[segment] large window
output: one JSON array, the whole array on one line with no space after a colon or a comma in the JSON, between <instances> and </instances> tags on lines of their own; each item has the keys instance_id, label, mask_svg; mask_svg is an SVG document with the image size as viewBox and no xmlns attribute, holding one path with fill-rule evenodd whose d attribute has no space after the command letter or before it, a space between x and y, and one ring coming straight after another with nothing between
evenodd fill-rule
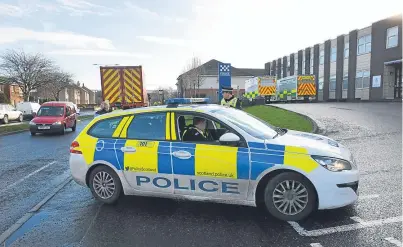
<instances>
[{"instance_id":1,"label":"large window","mask_svg":"<svg viewBox=\"0 0 403 247\"><path fill-rule=\"evenodd\" d=\"M345 43L344 50L344 58L348 58L349 56L349 43Z\"/></svg>"},{"instance_id":2,"label":"large window","mask_svg":"<svg viewBox=\"0 0 403 247\"><path fill-rule=\"evenodd\" d=\"M306 59L305 61L305 56L303 57L302 66L302 73L304 76L305 72L305 65Z\"/></svg>"},{"instance_id":3,"label":"large window","mask_svg":"<svg viewBox=\"0 0 403 247\"><path fill-rule=\"evenodd\" d=\"M398 44L398 26L394 26L396 27L388 28L387 30L386 47L387 48L392 48L397 46Z\"/></svg>"},{"instance_id":4,"label":"large window","mask_svg":"<svg viewBox=\"0 0 403 247\"><path fill-rule=\"evenodd\" d=\"M115 118L111 118L99 121L92 127L90 129L88 133L90 135L99 138L112 138L113 135L117 127L122 119L122 117L117 117Z\"/></svg>"},{"instance_id":5,"label":"large window","mask_svg":"<svg viewBox=\"0 0 403 247\"><path fill-rule=\"evenodd\" d=\"M148 113L146 114L140 114L135 116L128 128L127 132L127 136L129 139L150 140L166 140L166 113Z\"/></svg>"},{"instance_id":6,"label":"large window","mask_svg":"<svg viewBox=\"0 0 403 247\"><path fill-rule=\"evenodd\" d=\"M295 64L294 67L294 71L295 71L294 75L297 75L298 73L298 54L295 54L294 57Z\"/></svg>"},{"instance_id":7,"label":"large window","mask_svg":"<svg viewBox=\"0 0 403 247\"><path fill-rule=\"evenodd\" d=\"M371 51L371 35L365 35L367 36L363 36L359 38L358 37L358 42L357 55L361 55L363 54L370 53Z\"/></svg>"},{"instance_id":8,"label":"large window","mask_svg":"<svg viewBox=\"0 0 403 247\"><path fill-rule=\"evenodd\" d=\"M323 65L324 63L324 50L321 50L320 53L319 62L320 60L320 65Z\"/></svg>"},{"instance_id":9,"label":"large window","mask_svg":"<svg viewBox=\"0 0 403 247\"><path fill-rule=\"evenodd\" d=\"M324 79L323 77L322 77L318 79L319 89L319 91L323 91Z\"/></svg>"},{"instance_id":10,"label":"large window","mask_svg":"<svg viewBox=\"0 0 403 247\"><path fill-rule=\"evenodd\" d=\"M344 75L343 79L342 88L343 90L347 90L348 88L348 73Z\"/></svg>"},{"instance_id":11,"label":"large window","mask_svg":"<svg viewBox=\"0 0 403 247\"><path fill-rule=\"evenodd\" d=\"M332 47L331 50L331 62L336 62L337 56L337 49L336 47Z\"/></svg>"},{"instance_id":12,"label":"large window","mask_svg":"<svg viewBox=\"0 0 403 247\"><path fill-rule=\"evenodd\" d=\"M356 76L355 83L356 89L369 88L370 84L370 72L365 70L361 71L357 71Z\"/></svg>"},{"instance_id":13,"label":"large window","mask_svg":"<svg viewBox=\"0 0 403 247\"><path fill-rule=\"evenodd\" d=\"M329 86L329 90L331 91L335 91L336 89L336 75L330 77Z\"/></svg>"}]
</instances>

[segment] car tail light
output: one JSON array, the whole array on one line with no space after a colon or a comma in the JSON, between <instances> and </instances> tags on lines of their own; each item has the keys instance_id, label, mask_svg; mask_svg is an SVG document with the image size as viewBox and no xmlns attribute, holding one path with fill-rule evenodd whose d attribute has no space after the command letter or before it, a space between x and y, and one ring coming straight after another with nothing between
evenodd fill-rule
<instances>
[{"instance_id":1,"label":"car tail light","mask_svg":"<svg viewBox=\"0 0 403 247\"><path fill-rule=\"evenodd\" d=\"M73 141L71 144L70 149L70 153L81 154L82 154L82 152L78 150L76 150L77 147L78 149L80 145L79 144L77 141Z\"/></svg>"}]
</instances>

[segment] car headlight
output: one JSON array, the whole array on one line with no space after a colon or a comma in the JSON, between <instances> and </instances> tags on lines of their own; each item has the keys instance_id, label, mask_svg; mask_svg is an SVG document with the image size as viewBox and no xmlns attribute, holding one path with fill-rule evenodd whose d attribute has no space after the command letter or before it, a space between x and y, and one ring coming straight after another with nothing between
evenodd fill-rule
<instances>
[{"instance_id":1,"label":"car headlight","mask_svg":"<svg viewBox=\"0 0 403 247\"><path fill-rule=\"evenodd\" d=\"M56 121L58 122L55 122L51 125L61 125L62 124L61 121Z\"/></svg>"},{"instance_id":2,"label":"car headlight","mask_svg":"<svg viewBox=\"0 0 403 247\"><path fill-rule=\"evenodd\" d=\"M352 170L352 166L351 163L345 160L335 158L320 156L314 156L313 154L312 158L322 166L330 171L337 172L345 170Z\"/></svg>"},{"instance_id":3,"label":"car headlight","mask_svg":"<svg viewBox=\"0 0 403 247\"><path fill-rule=\"evenodd\" d=\"M36 125L36 123L31 120L29 123L29 125Z\"/></svg>"}]
</instances>

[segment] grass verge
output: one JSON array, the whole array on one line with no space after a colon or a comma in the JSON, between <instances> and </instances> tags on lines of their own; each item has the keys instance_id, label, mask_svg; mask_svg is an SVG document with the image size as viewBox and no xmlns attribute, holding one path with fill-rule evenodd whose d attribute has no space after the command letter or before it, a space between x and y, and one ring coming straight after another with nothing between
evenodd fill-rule
<instances>
[{"instance_id":1,"label":"grass verge","mask_svg":"<svg viewBox=\"0 0 403 247\"><path fill-rule=\"evenodd\" d=\"M24 123L12 125L4 125L0 126L0 135L3 135L8 134L14 132L25 131L29 130L29 123L25 122ZM82 116L78 116L78 120L84 121L82 120L88 120L93 119L94 116L92 115L86 115Z\"/></svg>"},{"instance_id":2,"label":"grass verge","mask_svg":"<svg viewBox=\"0 0 403 247\"><path fill-rule=\"evenodd\" d=\"M300 131L309 132L313 132L313 126L311 121L298 114L282 109L270 106L264 106L261 105L257 106L253 106L244 108L245 111L267 122L272 125L283 128Z\"/></svg>"},{"instance_id":3,"label":"grass verge","mask_svg":"<svg viewBox=\"0 0 403 247\"><path fill-rule=\"evenodd\" d=\"M29 129L29 124L27 123L21 123L23 124L11 125L1 126L0 129L0 135L2 135L14 132L20 131L24 131Z\"/></svg>"}]
</instances>

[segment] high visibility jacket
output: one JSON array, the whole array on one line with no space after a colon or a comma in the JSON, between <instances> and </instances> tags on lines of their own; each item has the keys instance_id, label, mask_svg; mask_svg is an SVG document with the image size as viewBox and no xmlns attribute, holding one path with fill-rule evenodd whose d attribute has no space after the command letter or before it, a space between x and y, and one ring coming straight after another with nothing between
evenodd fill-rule
<instances>
[{"instance_id":1,"label":"high visibility jacket","mask_svg":"<svg viewBox=\"0 0 403 247\"><path fill-rule=\"evenodd\" d=\"M236 108L238 99L235 97L232 98L232 99L227 102L224 98L222 99L221 104L222 106L226 106Z\"/></svg>"}]
</instances>

